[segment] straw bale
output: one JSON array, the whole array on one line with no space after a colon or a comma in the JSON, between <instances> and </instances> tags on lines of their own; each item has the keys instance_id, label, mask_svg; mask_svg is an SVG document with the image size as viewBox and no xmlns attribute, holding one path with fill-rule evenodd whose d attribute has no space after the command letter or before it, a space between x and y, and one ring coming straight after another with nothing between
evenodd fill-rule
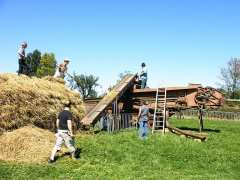
<instances>
[{"instance_id":1,"label":"straw bale","mask_svg":"<svg viewBox=\"0 0 240 180\"><path fill-rule=\"evenodd\" d=\"M69 89L64 85L64 81L60 79L55 79L51 77L46 77L41 79L34 77L31 78L24 75L18 76L14 74L0 74L0 131L7 130L11 130L19 128L31 124L43 128L53 130L55 129L55 124L56 118L58 114L63 108L65 102L71 102L72 106L71 110L73 113L73 118L76 131L80 126L80 121L86 113L81 100L79 94Z\"/></svg>"},{"instance_id":2,"label":"straw bale","mask_svg":"<svg viewBox=\"0 0 240 180\"><path fill-rule=\"evenodd\" d=\"M27 162L36 163L45 161L46 162L50 155L51 151L54 146L55 138L54 133L50 132L51 131L41 129L33 126L26 126L11 132L7 132L0 136L0 160L9 161L23 162Z\"/></svg>"}]
</instances>

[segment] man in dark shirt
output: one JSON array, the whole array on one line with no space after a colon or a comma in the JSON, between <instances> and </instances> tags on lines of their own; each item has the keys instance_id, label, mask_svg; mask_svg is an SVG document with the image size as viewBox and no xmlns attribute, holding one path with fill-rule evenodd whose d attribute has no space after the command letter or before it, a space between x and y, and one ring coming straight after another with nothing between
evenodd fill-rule
<instances>
[{"instance_id":1,"label":"man in dark shirt","mask_svg":"<svg viewBox=\"0 0 240 180\"><path fill-rule=\"evenodd\" d=\"M53 163L55 160L55 154L60 150L63 143L67 146L70 151L71 155L72 158L75 159L75 153L76 149L74 146L73 134L72 127L72 114L70 111L70 104L66 104L64 109L59 115L56 122L57 130L56 139L56 143L52 151L51 158L50 156L49 163Z\"/></svg>"}]
</instances>

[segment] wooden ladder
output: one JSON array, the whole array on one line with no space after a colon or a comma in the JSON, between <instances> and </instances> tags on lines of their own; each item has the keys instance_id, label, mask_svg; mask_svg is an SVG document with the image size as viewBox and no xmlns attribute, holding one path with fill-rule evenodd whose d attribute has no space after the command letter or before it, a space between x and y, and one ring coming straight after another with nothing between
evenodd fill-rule
<instances>
[{"instance_id":1,"label":"wooden ladder","mask_svg":"<svg viewBox=\"0 0 240 180\"><path fill-rule=\"evenodd\" d=\"M154 115L153 120L152 133L157 132L163 132L161 133L165 134L166 122L166 106L167 92L166 88L160 88L162 89L157 88L155 103Z\"/></svg>"}]
</instances>

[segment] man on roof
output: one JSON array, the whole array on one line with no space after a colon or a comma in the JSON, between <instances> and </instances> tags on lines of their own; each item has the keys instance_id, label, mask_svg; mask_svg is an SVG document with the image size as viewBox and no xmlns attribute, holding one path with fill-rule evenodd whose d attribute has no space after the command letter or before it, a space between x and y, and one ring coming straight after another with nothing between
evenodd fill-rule
<instances>
[{"instance_id":1,"label":"man on roof","mask_svg":"<svg viewBox=\"0 0 240 180\"><path fill-rule=\"evenodd\" d=\"M146 88L147 84L148 74L146 64L143 62L141 65L141 69L139 73L138 74L138 82L141 88L142 89Z\"/></svg>"}]
</instances>

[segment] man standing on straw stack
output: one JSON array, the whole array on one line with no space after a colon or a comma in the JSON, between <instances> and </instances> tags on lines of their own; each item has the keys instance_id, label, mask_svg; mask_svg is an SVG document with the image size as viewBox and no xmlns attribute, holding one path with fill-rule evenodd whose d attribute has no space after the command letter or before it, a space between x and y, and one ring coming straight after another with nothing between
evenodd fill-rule
<instances>
[{"instance_id":1,"label":"man standing on straw stack","mask_svg":"<svg viewBox=\"0 0 240 180\"><path fill-rule=\"evenodd\" d=\"M27 48L27 44L26 42L22 42L20 47L17 53L18 53L18 60L19 66L18 75L22 74L26 74L26 69L27 67L25 55L25 49Z\"/></svg>"},{"instance_id":2,"label":"man standing on straw stack","mask_svg":"<svg viewBox=\"0 0 240 180\"><path fill-rule=\"evenodd\" d=\"M70 151L72 159L76 159L75 157L75 153L76 149L74 146L74 137L72 127L72 114L70 111L70 103L67 103L65 106L64 110L60 113L56 122L57 130L57 135L56 133L57 140L56 138L56 143L52 151L51 158L50 156L49 163L51 163L55 162L55 156L58 151L60 151L61 147L63 143L63 141Z\"/></svg>"}]
</instances>

